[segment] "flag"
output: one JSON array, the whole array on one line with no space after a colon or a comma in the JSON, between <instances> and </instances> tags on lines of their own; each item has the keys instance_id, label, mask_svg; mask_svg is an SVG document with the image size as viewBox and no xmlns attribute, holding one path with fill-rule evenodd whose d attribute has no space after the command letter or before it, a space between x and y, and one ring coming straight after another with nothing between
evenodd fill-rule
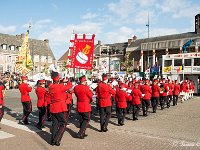
<instances>
[{"instance_id":1,"label":"flag","mask_svg":"<svg viewBox=\"0 0 200 150\"><path fill-rule=\"evenodd\" d=\"M18 57L17 58L16 63L16 67L17 71L23 75L27 75L31 70L32 72L33 67L33 63L32 58L30 54L30 52L28 40L29 30L27 30L26 34L23 40L22 45L19 49Z\"/></svg>"},{"instance_id":2,"label":"flag","mask_svg":"<svg viewBox=\"0 0 200 150\"><path fill-rule=\"evenodd\" d=\"M183 69L182 65L181 67L180 65L178 69L175 70L178 72L178 73L182 71Z\"/></svg>"},{"instance_id":3,"label":"flag","mask_svg":"<svg viewBox=\"0 0 200 150\"><path fill-rule=\"evenodd\" d=\"M163 70L163 72L167 73L168 72L172 71L172 66L167 66L169 67L164 67Z\"/></svg>"},{"instance_id":4,"label":"flag","mask_svg":"<svg viewBox=\"0 0 200 150\"><path fill-rule=\"evenodd\" d=\"M75 35L74 40L70 40L70 42L74 42L73 47L70 47L70 48L73 52L72 51L72 56L69 58L71 59L70 64L65 67L74 68L75 68L91 70L92 68L93 57L94 45L94 39L95 35L94 34L90 37L92 38L86 38L86 34L83 34L81 37L76 34Z\"/></svg>"}]
</instances>

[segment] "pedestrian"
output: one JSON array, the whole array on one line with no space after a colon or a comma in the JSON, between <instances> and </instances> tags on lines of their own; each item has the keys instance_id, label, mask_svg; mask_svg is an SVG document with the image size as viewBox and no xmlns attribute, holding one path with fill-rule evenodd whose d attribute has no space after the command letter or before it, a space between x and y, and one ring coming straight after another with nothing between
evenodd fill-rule
<instances>
[{"instance_id":1,"label":"pedestrian","mask_svg":"<svg viewBox=\"0 0 200 150\"><path fill-rule=\"evenodd\" d=\"M116 91L115 99L117 107L117 111L118 123L119 126L123 126L124 124L125 114L126 116L127 101L129 99L129 95L126 92L125 83L124 85L123 83L119 85L119 87L120 89Z\"/></svg>"},{"instance_id":2,"label":"pedestrian","mask_svg":"<svg viewBox=\"0 0 200 150\"><path fill-rule=\"evenodd\" d=\"M93 94L89 87L88 85L87 87L87 81L85 75L79 78L80 84L76 85L74 89L74 92L77 98L77 111L80 117L80 129L77 135L78 138L83 139L87 136L85 133L87 127L89 123L91 114L91 107L90 103L92 102L92 98Z\"/></svg>"},{"instance_id":3,"label":"pedestrian","mask_svg":"<svg viewBox=\"0 0 200 150\"><path fill-rule=\"evenodd\" d=\"M103 74L102 77L102 83L99 83L98 88L97 86L97 91L99 100L100 116L100 131L102 132L106 132L108 131L107 127L111 116L111 107L112 105L111 96L116 94L116 91L109 85L108 84L108 76L105 74Z\"/></svg>"},{"instance_id":4,"label":"pedestrian","mask_svg":"<svg viewBox=\"0 0 200 150\"><path fill-rule=\"evenodd\" d=\"M39 80L38 83L39 84L37 88L36 87L35 92L36 94L38 99L37 102L37 106L39 113L39 121L37 125L35 126L39 129L42 130L43 127L44 129L44 122L46 118L47 110L47 102L45 98L46 91L45 86L45 80Z\"/></svg>"},{"instance_id":5,"label":"pedestrian","mask_svg":"<svg viewBox=\"0 0 200 150\"><path fill-rule=\"evenodd\" d=\"M31 99L29 95L29 94L32 90L32 87L31 86L27 84L28 78L27 76L22 76L21 78L22 82L19 86L19 90L21 94L21 100L23 108L23 115L22 120L19 121L20 124L29 124L28 119L29 116L32 111L32 104Z\"/></svg>"},{"instance_id":6,"label":"pedestrian","mask_svg":"<svg viewBox=\"0 0 200 150\"><path fill-rule=\"evenodd\" d=\"M157 108L158 104L160 91L160 86L159 88L157 79L155 79L151 88L152 90L152 98L151 103L152 105L153 113L156 113Z\"/></svg>"},{"instance_id":7,"label":"pedestrian","mask_svg":"<svg viewBox=\"0 0 200 150\"><path fill-rule=\"evenodd\" d=\"M134 83L134 87L131 94L132 98L132 102L133 114L133 121L138 120L139 113L141 106L141 102L142 94L139 88L138 87L139 84L136 82Z\"/></svg>"},{"instance_id":8,"label":"pedestrian","mask_svg":"<svg viewBox=\"0 0 200 150\"><path fill-rule=\"evenodd\" d=\"M70 83L66 85L62 84L59 83L60 79L58 72L52 72L51 77L53 80L53 85L52 83L49 87L50 99L51 99L50 110L52 117L52 132L51 143L52 147L54 145L59 146L66 127L66 114L67 110L66 101L66 91L73 87L71 83Z\"/></svg>"},{"instance_id":9,"label":"pedestrian","mask_svg":"<svg viewBox=\"0 0 200 150\"><path fill-rule=\"evenodd\" d=\"M3 90L5 90L5 87L1 81L0 84L0 123L2 119L4 114L4 105L3 94ZM1 130L1 126L0 128Z\"/></svg>"}]
</instances>

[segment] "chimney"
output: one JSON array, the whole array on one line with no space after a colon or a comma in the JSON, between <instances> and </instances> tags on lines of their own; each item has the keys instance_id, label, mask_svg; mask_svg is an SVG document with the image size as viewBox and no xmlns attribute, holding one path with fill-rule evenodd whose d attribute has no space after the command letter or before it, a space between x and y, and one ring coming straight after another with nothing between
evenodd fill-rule
<instances>
[{"instance_id":1,"label":"chimney","mask_svg":"<svg viewBox=\"0 0 200 150\"><path fill-rule=\"evenodd\" d=\"M25 34L23 32L21 35L21 38L24 38L25 36Z\"/></svg>"},{"instance_id":2,"label":"chimney","mask_svg":"<svg viewBox=\"0 0 200 150\"><path fill-rule=\"evenodd\" d=\"M47 39L43 40L47 43L49 43L49 40Z\"/></svg>"},{"instance_id":3,"label":"chimney","mask_svg":"<svg viewBox=\"0 0 200 150\"><path fill-rule=\"evenodd\" d=\"M132 39L128 39L128 45L130 45L131 44L133 40Z\"/></svg>"},{"instance_id":4,"label":"chimney","mask_svg":"<svg viewBox=\"0 0 200 150\"><path fill-rule=\"evenodd\" d=\"M101 41L99 40L98 39L98 44L96 45L101 45Z\"/></svg>"},{"instance_id":5,"label":"chimney","mask_svg":"<svg viewBox=\"0 0 200 150\"><path fill-rule=\"evenodd\" d=\"M196 34L200 34L200 14L197 14L195 17L195 32Z\"/></svg>"},{"instance_id":6,"label":"chimney","mask_svg":"<svg viewBox=\"0 0 200 150\"><path fill-rule=\"evenodd\" d=\"M137 40L137 36L133 35L135 36L132 37L133 41Z\"/></svg>"}]
</instances>

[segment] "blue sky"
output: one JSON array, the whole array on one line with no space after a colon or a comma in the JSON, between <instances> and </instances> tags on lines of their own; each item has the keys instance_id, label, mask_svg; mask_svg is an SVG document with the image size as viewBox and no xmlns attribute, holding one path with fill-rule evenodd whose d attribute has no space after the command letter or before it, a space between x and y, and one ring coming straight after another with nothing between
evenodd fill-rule
<instances>
[{"instance_id":1,"label":"blue sky","mask_svg":"<svg viewBox=\"0 0 200 150\"><path fill-rule=\"evenodd\" d=\"M45 39L49 39L51 48L56 58L58 59L65 53L69 46L69 42L73 27L74 25L75 33L92 33L96 34L95 41L101 40L103 44L111 43L124 42L135 35L139 38L147 38L147 28L146 26L149 12L150 20L150 37L194 31L194 16L200 12L200 0L72 0L5 0L1 0L0 19L1 17L0 26L0 33L3 33L15 35L25 33L30 21L32 25L30 32L30 38L34 38L43 40Z\"/></svg>"}]
</instances>

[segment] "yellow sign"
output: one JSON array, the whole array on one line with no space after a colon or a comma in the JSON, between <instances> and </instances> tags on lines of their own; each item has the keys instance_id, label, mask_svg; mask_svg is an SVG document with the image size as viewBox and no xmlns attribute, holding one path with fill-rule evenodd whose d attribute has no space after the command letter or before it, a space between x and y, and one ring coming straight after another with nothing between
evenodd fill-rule
<instances>
[{"instance_id":1,"label":"yellow sign","mask_svg":"<svg viewBox=\"0 0 200 150\"><path fill-rule=\"evenodd\" d=\"M163 72L167 73L168 72L172 71L172 66L167 66L169 67L164 67L163 70Z\"/></svg>"},{"instance_id":2,"label":"yellow sign","mask_svg":"<svg viewBox=\"0 0 200 150\"><path fill-rule=\"evenodd\" d=\"M17 72L18 70L21 74L25 75L29 73L31 70L32 72L33 67L33 63L30 53L29 45L28 41L28 37L29 31L27 31L24 39L23 40L22 45L19 50L18 56L16 62L16 66Z\"/></svg>"}]
</instances>

